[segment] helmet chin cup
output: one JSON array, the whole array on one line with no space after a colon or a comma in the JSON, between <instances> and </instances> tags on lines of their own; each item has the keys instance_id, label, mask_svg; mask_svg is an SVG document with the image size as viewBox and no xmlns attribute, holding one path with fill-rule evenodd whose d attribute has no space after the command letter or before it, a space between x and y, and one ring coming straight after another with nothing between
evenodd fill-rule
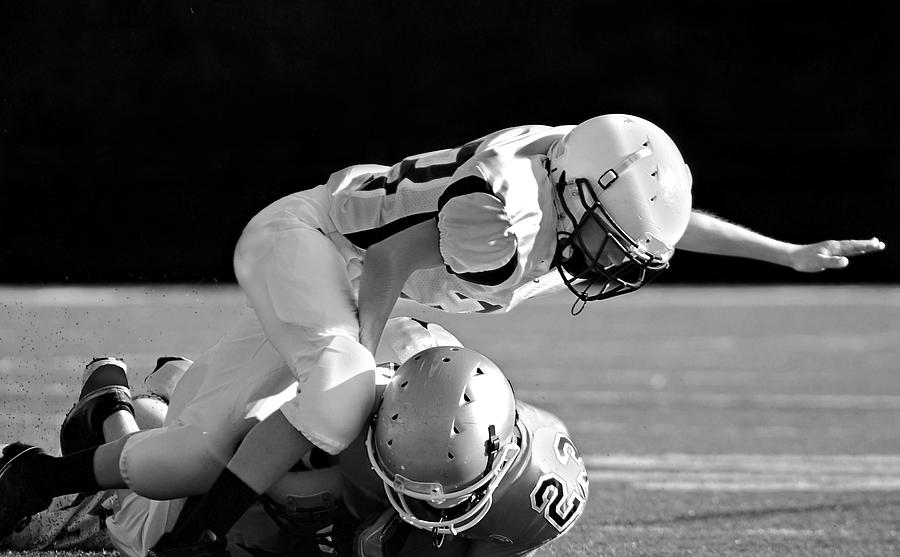
<instances>
[{"instance_id":1,"label":"helmet chin cup","mask_svg":"<svg viewBox=\"0 0 900 557\"><path fill-rule=\"evenodd\" d=\"M661 272L666 269L674 249L650 232L645 232L637 239L631 237L612 217L605 209L595 191L586 180L579 179L574 181L583 214L575 221L575 214L568 208L564 209L568 216L576 223L570 232L563 232L559 234L555 259L555 264L565 285L577 298L572 309L572 314L579 314L587 302L605 299L632 292L653 280ZM604 231L605 237L592 253L586 253L584 247L586 243L582 235L588 222L594 222ZM571 186L559 184L560 191ZM604 257L615 262L602 262Z\"/></svg>"}]
</instances>

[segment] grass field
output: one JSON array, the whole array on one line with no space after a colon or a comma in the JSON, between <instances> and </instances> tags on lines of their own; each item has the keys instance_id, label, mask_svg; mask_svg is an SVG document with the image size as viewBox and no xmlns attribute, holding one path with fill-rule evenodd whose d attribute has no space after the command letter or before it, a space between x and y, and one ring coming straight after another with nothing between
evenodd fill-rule
<instances>
[{"instance_id":1,"label":"grass field","mask_svg":"<svg viewBox=\"0 0 900 557\"><path fill-rule=\"evenodd\" d=\"M590 468L591 496L587 512L570 534L540 551L541 556L747 555L752 556L900 556L900 287L730 288L651 287L639 293L589 306L580 317L570 317L566 298L540 299L508 316L451 317L447 323L466 344L491 356L513 381L519 397L557 413L568 425ZM125 357L139 382L157 356L165 354L196 356L216 339L243 302L238 291L230 287L106 287L53 289L0 288L0 443L18 439L58 449L55 433L78 388L81 368L93 354Z\"/></svg>"}]
</instances>

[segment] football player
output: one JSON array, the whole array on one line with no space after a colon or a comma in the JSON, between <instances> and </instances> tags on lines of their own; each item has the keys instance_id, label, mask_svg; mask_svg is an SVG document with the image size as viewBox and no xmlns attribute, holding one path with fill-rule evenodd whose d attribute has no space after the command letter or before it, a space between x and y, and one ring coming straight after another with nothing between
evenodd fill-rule
<instances>
[{"instance_id":1,"label":"football player","mask_svg":"<svg viewBox=\"0 0 900 557\"><path fill-rule=\"evenodd\" d=\"M204 369L181 357L163 357L145 381L146 392L132 397L125 362L115 358L96 358L85 367L79 399L67 414L60 432L60 444L63 455L71 455L86 448L117 440L138 430L162 428L166 422L193 421L198 413L186 413L176 404L169 408L170 400L181 399ZM100 549L114 547L125 556L144 555L176 522L185 501L150 500L131 490L109 490L56 497L49 508L17 526L11 536L0 538L0 548L21 550L50 549ZM320 450L313 458L297 465L304 473L291 472L273 486L265 505L257 504L241 518L228 539L232 555L243 555L246 549L275 554L303 551L316 555L319 543L332 544L331 537L318 531L333 526L340 512L340 481L338 472ZM409 318L397 317L389 321L376 355L387 361L403 361L418 350L437 345L459 345L459 341L439 325L422 323ZM0 492L6 495L10 489L23 490L33 474L10 476L20 459L33 455L40 466L41 450L27 445L14 444L5 448L0 463ZM379 366L378 383L381 389L394 368ZM255 403L274 407L262 390ZM352 534L351 530L342 543L349 547ZM201 549L203 544L194 544L186 553ZM234 403L231 399L218 401L223 405ZM256 347L247 344L245 348L256 351ZM267 393L284 398L280 392ZM220 548L221 543L208 544Z\"/></svg>"},{"instance_id":2,"label":"football player","mask_svg":"<svg viewBox=\"0 0 900 557\"><path fill-rule=\"evenodd\" d=\"M339 554L372 555L426 555L442 547L441 555L522 555L566 532L585 508L588 486L583 463L564 425L553 415L515 399L510 384L494 363L479 353L460 347L457 339L438 326L405 319L400 326L406 339L417 337L419 346L436 339L449 345L424 350L406 361L389 380L367 430L338 457L339 467L330 463L316 470L290 473L279 482L265 509L258 505L242 517L229 536L231 553L261 551L272 554L293 553L312 540L339 547ZM128 492L107 492L75 498L59 498L54 506L6 541L9 548L107 548L103 519L106 515L113 543L125 555L135 555L135 541L146 536L155 504ZM134 398L134 414L147 426L161 426L167 397L158 383L171 383L183 374L189 360L161 359L151 377L151 394ZM124 378L124 361L96 358L86 369L86 386L93 377L95 387L107 373ZM340 500L355 515L345 522L350 525L370 516L351 544L352 529L334 530ZM61 444L71 448L94 437L90 427L65 426ZM128 387L107 377L105 387L91 391L95 398ZM115 418L105 420L106 440L115 436ZM399 344L393 355L400 359L416 348ZM91 414L70 411L66 424ZM297 513L297 501L304 501L306 513ZM289 510L288 500L295 502L293 515ZM75 409L87 405L83 396ZM316 533L330 528L328 536ZM318 552L307 544L306 551Z\"/></svg>"},{"instance_id":3,"label":"football player","mask_svg":"<svg viewBox=\"0 0 900 557\"><path fill-rule=\"evenodd\" d=\"M358 557L443 556L522 556L567 532L585 509L588 496L588 477L581 456L565 426L555 415L515 399L510 383L496 365L483 355L462 347L437 347L420 352L401 366L386 387L379 406L362 440L340 455L346 506L362 517L376 506L388 507L386 511L374 513L355 535L354 552Z\"/></svg>"},{"instance_id":4,"label":"football player","mask_svg":"<svg viewBox=\"0 0 900 557\"><path fill-rule=\"evenodd\" d=\"M325 184L278 200L251 219L238 242L234 257L235 274L253 309L197 365L204 369L190 393L204 425L167 424L164 440L158 432L143 432L54 461L40 460L45 481L33 501L48 501L55 495L73 491L128 487L151 497L169 498L209 492L184 526L183 536L194 537L204 526L222 535L291 465L314 446L334 455L345 449L362 429L375 397L373 356L386 322L399 297L452 312L507 311L530 297L567 288L575 295L574 314L587 302L635 291L667 267L676 246L687 250L759 259L810 272L847 266L847 257L884 248L877 238L799 245L776 241L691 208L691 175L672 139L656 125L635 116L606 114L574 126L524 126L498 131L459 147L410 157L391 167L358 165L333 174ZM251 403L260 391L300 385L257 425L260 407ZM0 503L0 534L38 505L11 500ZM229 351L247 342L262 347L253 362L236 360ZM224 407L219 401L227 390L238 403Z\"/></svg>"},{"instance_id":5,"label":"football player","mask_svg":"<svg viewBox=\"0 0 900 557\"><path fill-rule=\"evenodd\" d=\"M447 546L460 547L478 539L492 548L499 539L506 553L545 542L565 531L582 511L588 489L582 464L563 425L554 416L513 399L509 383L492 362L478 353L460 347L459 341L440 326L403 318L392 319L379 356L404 361L419 347L441 343L441 348L426 349L401 366L380 404L377 416L396 416L390 420L377 420L339 457L344 489L332 463L318 463L318 469L290 473L277 484L265 507L257 505L241 518L229 537L231 553L262 550L270 554L296 552L305 542L307 551L317 551L310 541L339 545L349 555L352 531L345 527L339 534L349 539L335 539L334 526L341 498L358 515L345 522L352 525L376 511L359 540L366 540L359 555L371 555L376 541L390 539L373 529L389 527L393 546L399 538L414 540L420 534L405 532L391 511L380 482L370 466L379 438L392 456L391 463L409 459L424 446L450 448L433 454L454 454L462 469L450 473L463 490L453 511L457 516L443 524L427 527L429 541L439 535L468 533L459 540L448 539ZM16 549L86 549L109 548L107 534L123 555L139 554L142 541L158 527L162 502L152 502L125 490L56 498L53 507L41 513L4 542L6 547ZM115 439L123 430L114 426L128 422L113 412L97 426L91 423L102 411L129 391L125 363L113 358L97 358L85 368L83 394L64 422L61 439L64 455L85 445ZM192 362L182 358L161 358L147 381L149 393L134 397L132 407L136 421L145 429L162 426L171 393ZM568 485L583 485L574 504L557 501L553 508L534 507L528 518L545 517L512 536L514 517L527 516L503 505L521 505L524 489L510 489L510 484L538 483L550 471ZM502 438L507 441L497 454L486 453L484 447ZM453 439L445 440L447 420L459 421ZM440 458L424 469L435 474L444 463ZM316 532L331 527L328 537ZM491 533L484 534L485 525L492 524ZM569 461L576 467L566 471Z\"/></svg>"}]
</instances>

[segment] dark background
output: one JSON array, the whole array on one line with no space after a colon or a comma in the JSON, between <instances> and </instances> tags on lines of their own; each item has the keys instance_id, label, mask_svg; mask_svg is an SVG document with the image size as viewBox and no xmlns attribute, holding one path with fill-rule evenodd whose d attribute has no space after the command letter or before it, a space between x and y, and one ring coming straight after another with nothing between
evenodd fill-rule
<instances>
[{"instance_id":1,"label":"dark background","mask_svg":"<svg viewBox=\"0 0 900 557\"><path fill-rule=\"evenodd\" d=\"M658 123L674 137L694 172L694 205L781 239L798 242L879 236L890 248L837 272L809 276L759 263L679 253L664 282L894 282L900 273L897 176L900 164L897 10L892 3L835 3L830 7L767 1L650 4L635 2L294 2L3 2L0 12L0 283L167 282L208 283L233 281L230 252L245 222L259 209L284 194L319 184L335 169L361 162L393 163L408 155L457 145L496 129L525 123L568 124L607 112L634 113Z\"/></svg>"}]
</instances>

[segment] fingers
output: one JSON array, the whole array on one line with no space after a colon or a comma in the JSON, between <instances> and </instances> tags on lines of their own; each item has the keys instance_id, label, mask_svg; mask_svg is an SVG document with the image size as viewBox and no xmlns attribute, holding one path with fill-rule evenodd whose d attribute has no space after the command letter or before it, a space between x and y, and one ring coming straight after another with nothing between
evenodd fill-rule
<instances>
[{"instance_id":1,"label":"fingers","mask_svg":"<svg viewBox=\"0 0 900 557\"><path fill-rule=\"evenodd\" d=\"M822 267L817 271L823 271L827 269L836 269L843 268L849 265L849 260L847 257L839 256L819 256L819 261Z\"/></svg>"},{"instance_id":2,"label":"fingers","mask_svg":"<svg viewBox=\"0 0 900 557\"><path fill-rule=\"evenodd\" d=\"M872 238L867 240L845 240L837 242L836 249L831 249L831 255L844 256L849 256L860 255L868 253L877 252L885 249L885 244L876 238Z\"/></svg>"},{"instance_id":3,"label":"fingers","mask_svg":"<svg viewBox=\"0 0 900 557\"><path fill-rule=\"evenodd\" d=\"M812 272L820 272L829 269L839 269L849 266L849 257L882 251L886 247L884 243L874 237L867 240L853 240L831 241L824 243L824 249L820 250L816 262L817 266L812 269Z\"/></svg>"},{"instance_id":4,"label":"fingers","mask_svg":"<svg viewBox=\"0 0 900 557\"><path fill-rule=\"evenodd\" d=\"M804 246L795 253L792 267L796 270L803 272L816 273L831 269L839 269L847 267L850 263L849 258L854 256L882 251L886 245L875 237L865 240L829 240Z\"/></svg>"}]
</instances>

